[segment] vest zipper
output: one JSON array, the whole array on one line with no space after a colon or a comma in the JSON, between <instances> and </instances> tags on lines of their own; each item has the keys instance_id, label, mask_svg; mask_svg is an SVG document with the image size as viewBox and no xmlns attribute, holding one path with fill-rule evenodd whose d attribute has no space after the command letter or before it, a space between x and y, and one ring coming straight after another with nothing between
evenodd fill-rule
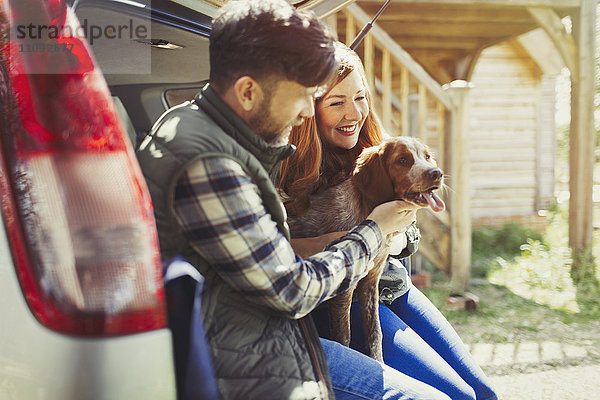
<instances>
[{"instance_id":1,"label":"vest zipper","mask_svg":"<svg viewBox=\"0 0 600 400\"><path fill-rule=\"evenodd\" d=\"M316 352L309 333L307 328L303 319L300 319L299 322L302 328L305 335L308 346L310 351L311 359L313 360L319 380L322 386L325 400L329 400L328 394L328 390L325 378L322 372Z\"/></svg>"}]
</instances>

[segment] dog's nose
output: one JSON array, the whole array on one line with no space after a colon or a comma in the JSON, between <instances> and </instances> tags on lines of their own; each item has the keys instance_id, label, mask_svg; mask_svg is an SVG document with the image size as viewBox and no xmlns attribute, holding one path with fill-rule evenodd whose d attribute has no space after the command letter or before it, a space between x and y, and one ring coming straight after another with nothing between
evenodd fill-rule
<instances>
[{"instance_id":1,"label":"dog's nose","mask_svg":"<svg viewBox=\"0 0 600 400\"><path fill-rule=\"evenodd\" d=\"M438 168L432 168L434 169L430 169L427 173L428 177L432 180L439 180L442 176L443 175L442 171Z\"/></svg>"}]
</instances>

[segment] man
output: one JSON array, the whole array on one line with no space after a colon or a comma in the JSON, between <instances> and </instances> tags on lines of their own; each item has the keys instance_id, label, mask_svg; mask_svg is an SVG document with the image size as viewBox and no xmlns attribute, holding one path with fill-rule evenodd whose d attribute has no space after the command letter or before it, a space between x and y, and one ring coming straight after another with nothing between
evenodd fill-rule
<instances>
[{"instance_id":1,"label":"man","mask_svg":"<svg viewBox=\"0 0 600 400\"><path fill-rule=\"evenodd\" d=\"M308 313L322 302L354 284L367 273L369 264L381 245L382 236L393 231L408 219L399 202L387 203L377 208L366 221L313 257L304 260L295 255L290 245L285 212L271 179L281 160L294 151L286 142L292 126L314 113L313 97L322 83L326 82L337 66L332 38L325 27L311 14L301 14L283 0L232 1L223 7L214 21L210 39L210 82L193 101L171 109L161 117L139 148L137 154L153 199L163 261L181 254L206 277L203 301L203 316L220 393L226 399L292 399L334 398L325 354ZM364 372L359 369L351 378L360 384ZM336 344L327 344L336 351L353 351ZM381 366L369 358L377 367L377 374L382 375Z\"/></svg>"}]
</instances>

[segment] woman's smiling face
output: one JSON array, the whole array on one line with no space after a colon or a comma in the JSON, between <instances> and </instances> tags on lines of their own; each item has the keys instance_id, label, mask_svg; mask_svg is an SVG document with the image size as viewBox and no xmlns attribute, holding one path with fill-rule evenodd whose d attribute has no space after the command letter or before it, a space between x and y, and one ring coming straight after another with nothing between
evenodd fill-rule
<instances>
[{"instance_id":1,"label":"woman's smiling face","mask_svg":"<svg viewBox=\"0 0 600 400\"><path fill-rule=\"evenodd\" d=\"M366 97L366 89L360 74L358 71L354 70L333 88L320 100L316 106L316 112L319 136L330 145L345 149L351 149L357 144L360 131L369 112L369 106Z\"/></svg>"}]
</instances>

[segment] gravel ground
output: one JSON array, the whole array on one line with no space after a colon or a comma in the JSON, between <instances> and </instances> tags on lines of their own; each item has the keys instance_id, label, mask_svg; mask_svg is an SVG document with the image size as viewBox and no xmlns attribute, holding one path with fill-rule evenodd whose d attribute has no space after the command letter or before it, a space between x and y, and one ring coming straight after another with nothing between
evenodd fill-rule
<instances>
[{"instance_id":1,"label":"gravel ground","mask_svg":"<svg viewBox=\"0 0 600 400\"><path fill-rule=\"evenodd\" d=\"M499 376L489 376L499 395L501 400L591 400L600 399L600 364L559 367L551 370L520 374L511 374Z\"/></svg>"},{"instance_id":2,"label":"gravel ground","mask_svg":"<svg viewBox=\"0 0 600 400\"><path fill-rule=\"evenodd\" d=\"M507 342L493 344L493 358L489 354L478 362L489 377L501 400L600 400L600 321L594 320L583 323L564 324L554 317L531 322L536 329L510 332L502 331L507 337ZM557 356L550 359L543 357L542 344L550 342L561 349ZM461 334L469 339L478 338L477 329L470 325L461 326ZM520 351L533 343L539 344L538 352L528 358L526 352ZM473 356L478 356L475 345L469 345ZM509 354L514 351L511 357L506 355Z\"/></svg>"},{"instance_id":3,"label":"gravel ground","mask_svg":"<svg viewBox=\"0 0 600 400\"><path fill-rule=\"evenodd\" d=\"M600 319L585 315L573 315L525 300L502 287L481 282L473 285L472 290L480 299L480 307L475 313L453 312L444 308L447 289L442 281L430 291L431 298L443 312L466 344L475 359L489 377L501 400L600 400Z\"/></svg>"},{"instance_id":4,"label":"gravel ground","mask_svg":"<svg viewBox=\"0 0 600 400\"><path fill-rule=\"evenodd\" d=\"M482 366L496 390L501 400L593 400L600 399L600 340L578 340L578 347L562 342L563 358L543 361L538 359L522 360L526 357L519 357L518 346L515 358L512 363L504 365L495 365L491 363ZM595 329L590 329L587 337L597 337ZM590 328L596 328L597 324L590 324Z\"/></svg>"}]
</instances>

